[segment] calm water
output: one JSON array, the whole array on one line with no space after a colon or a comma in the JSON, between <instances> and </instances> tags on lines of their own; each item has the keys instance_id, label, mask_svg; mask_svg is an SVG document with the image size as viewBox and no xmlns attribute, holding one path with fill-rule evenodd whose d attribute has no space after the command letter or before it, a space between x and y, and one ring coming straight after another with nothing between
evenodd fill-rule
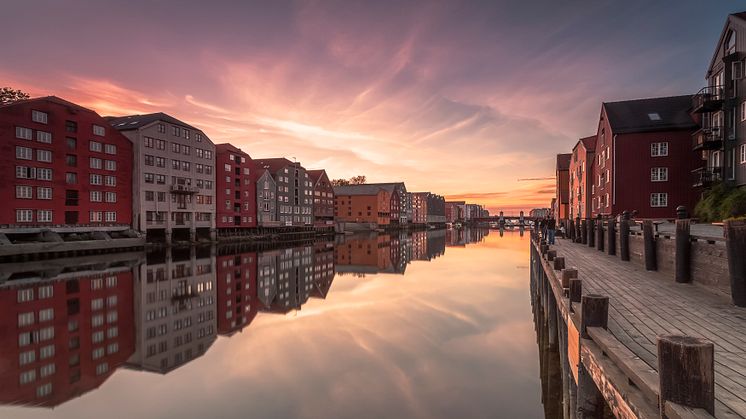
<instances>
[{"instance_id":1,"label":"calm water","mask_svg":"<svg viewBox=\"0 0 746 419\"><path fill-rule=\"evenodd\" d=\"M43 264L0 266L0 310L0 418L254 418L455 418L544 418L540 365L549 362L539 353L529 294L529 234L480 230L450 231L441 230L410 234L357 236L278 249L234 247L202 248L146 254L108 255L101 259L56 261Z\"/></svg>"}]
</instances>

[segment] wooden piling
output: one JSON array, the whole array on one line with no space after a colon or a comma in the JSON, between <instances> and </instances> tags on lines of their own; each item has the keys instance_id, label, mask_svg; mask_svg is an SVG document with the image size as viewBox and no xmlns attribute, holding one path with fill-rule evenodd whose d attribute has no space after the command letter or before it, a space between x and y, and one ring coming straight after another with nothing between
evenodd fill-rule
<instances>
[{"instance_id":1,"label":"wooden piling","mask_svg":"<svg viewBox=\"0 0 746 419\"><path fill-rule=\"evenodd\" d=\"M569 297L572 308L572 303L580 303L582 295L582 279L572 278L569 281Z\"/></svg>"},{"instance_id":2,"label":"wooden piling","mask_svg":"<svg viewBox=\"0 0 746 419\"><path fill-rule=\"evenodd\" d=\"M690 228L690 219L678 219L676 222L675 245L675 281L681 283L686 283L691 281L691 251Z\"/></svg>"},{"instance_id":3,"label":"wooden piling","mask_svg":"<svg viewBox=\"0 0 746 419\"><path fill-rule=\"evenodd\" d=\"M672 406L665 406L669 401L690 408L702 408L714 416L714 345L709 341L695 337L667 335L658 337L657 345L658 359L658 369L660 384L660 409L661 417L668 417L667 409L672 409Z\"/></svg>"},{"instance_id":4,"label":"wooden piling","mask_svg":"<svg viewBox=\"0 0 746 419\"><path fill-rule=\"evenodd\" d=\"M567 238L568 238L573 241L575 240L575 224L573 220L569 220L569 226L567 230Z\"/></svg>"},{"instance_id":5,"label":"wooden piling","mask_svg":"<svg viewBox=\"0 0 746 419\"><path fill-rule=\"evenodd\" d=\"M546 254L548 262L549 261L553 261L557 255L557 251L555 250L548 250Z\"/></svg>"},{"instance_id":6,"label":"wooden piling","mask_svg":"<svg viewBox=\"0 0 746 419\"><path fill-rule=\"evenodd\" d=\"M614 218L610 218L607 222L607 254L612 256L616 255L616 221Z\"/></svg>"},{"instance_id":7,"label":"wooden piling","mask_svg":"<svg viewBox=\"0 0 746 419\"><path fill-rule=\"evenodd\" d=\"M561 286L564 288L569 288L570 279L577 279L578 277L578 272L576 268L566 268L562 270L561 279Z\"/></svg>"},{"instance_id":8,"label":"wooden piling","mask_svg":"<svg viewBox=\"0 0 746 419\"><path fill-rule=\"evenodd\" d=\"M645 220L643 223L644 257L646 270L651 271L657 270L656 246L654 232L653 220Z\"/></svg>"},{"instance_id":9,"label":"wooden piling","mask_svg":"<svg viewBox=\"0 0 746 419\"><path fill-rule=\"evenodd\" d=\"M554 270L561 270L565 268L565 259L564 257L556 256L553 261L554 263L553 268L554 266Z\"/></svg>"},{"instance_id":10,"label":"wooden piling","mask_svg":"<svg viewBox=\"0 0 746 419\"><path fill-rule=\"evenodd\" d=\"M595 294L582 295L581 320L581 328L580 332L582 337L586 339L591 339L587 332L587 327L600 327L607 330L608 320L609 297Z\"/></svg>"},{"instance_id":11,"label":"wooden piling","mask_svg":"<svg viewBox=\"0 0 746 419\"><path fill-rule=\"evenodd\" d=\"M604 398L590 374L581 360L578 366L577 414L577 418L603 418L603 414L605 402ZM586 329L590 327L600 327L607 330L608 320L608 313L609 299L605 296L591 294L582 296L581 314L581 337L584 339L591 339Z\"/></svg>"},{"instance_id":12,"label":"wooden piling","mask_svg":"<svg viewBox=\"0 0 746 419\"><path fill-rule=\"evenodd\" d=\"M742 307L746 307L746 257L743 256L746 249L746 221L742 220L737 221L733 220L729 220L725 222L725 234L730 280L732 301L736 305Z\"/></svg>"},{"instance_id":13,"label":"wooden piling","mask_svg":"<svg viewBox=\"0 0 746 419\"><path fill-rule=\"evenodd\" d=\"M596 247L598 251L604 251L604 234L603 221L599 215L596 221Z\"/></svg>"},{"instance_id":14,"label":"wooden piling","mask_svg":"<svg viewBox=\"0 0 746 419\"><path fill-rule=\"evenodd\" d=\"M585 219L581 220L581 226L580 231L581 235L581 239L580 243L586 245L588 242L588 232L587 221L588 220Z\"/></svg>"},{"instance_id":15,"label":"wooden piling","mask_svg":"<svg viewBox=\"0 0 746 419\"><path fill-rule=\"evenodd\" d=\"M586 226L588 230L587 233L587 245L592 248L595 247L595 223L593 219L590 218L586 220Z\"/></svg>"},{"instance_id":16,"label":"wooden piling","mask_svg":"<svg viewBox=\"0 0 746 419\"><path fill-rule=\"evenodd\" d=\"M622 217L620 221L620 227L619 231L620 237L620 259L623 261L630 261L629 246L629 234L630 230L629 221L629 213L625 210Z\"/></svg>"}]
</instances>

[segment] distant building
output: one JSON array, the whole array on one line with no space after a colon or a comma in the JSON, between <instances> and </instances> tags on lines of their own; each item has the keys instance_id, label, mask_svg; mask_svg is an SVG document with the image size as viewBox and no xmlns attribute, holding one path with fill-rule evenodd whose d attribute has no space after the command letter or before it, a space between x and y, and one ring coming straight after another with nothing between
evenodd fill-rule
<instances>
[{"instance_id":1,"label":"distant building","mask_svg":"<svg viewBox=\"0 0 746 419\"><path fill-rule=\"evenodd\" d=\"M569 217L572 219L581 218L590 218L592 211L591 202L593 196L591 190L593 182L593 171L595 154L596 136L590 136L580 139L574 146L569 168Z\"/></svg>"},{"instance_id":2,"label":"distant building","mask_svg":"<svg viewBox=\"0 0 746 419\"><path fill-rule=\"evenodd\" d=\"M429 192L412 192L412 203L413 215L412 222L415 224L427 224L427 215L428 207L427 209L428 199Z\"/></svg>"},{"instance_id":3,"label":"distant building","mask_svg":"<svg viewBox=\"0 0 746 419\"><path fill-rule=\"evenodd\" d=\"M267 159L255 159L254 161L260 176L264 174L263 169L267 171L273 178L276 189L275 217L281 226L309 226L313 224L313 184L305 169L299 163L283 158L269 158ZM266 191L263 184L256 189L260 192ZM266 215L262 208L261 215Z\"/></svg>"},{"instance_id":4,"label":"distant building","mask_svg":"<svg viewBox=\"0 0 746 419\"><path fill-rule=\"evenodd\" d=\"M572 158L572 153L568 153L566 154L557 154L556 159L555 196L556 200L555 204L556 208L554 212L556 221L561 222L569 219L570 208L570 165Z\"/></svg>"},{"instance_id":5,"label":"distant building","mask_svg":"<svg viewBox=\"0 0 746 419\"><path fill-rule=\"evenodd\" d=\"M326 226L333 225L334 221L334 191L330 181L325 170L320 169L318 170L309 170L308 174L313 186L313 208L314 224L320 226Z\"/></svg>"},{"instance_id":6,"label":"distant building","mask_svg":"<svg viewBox=\"0 0 746 419\"><path fill-rule=\"evenodd\" d=\"M133 198L134 226L149 236L163 236L168 243L174 234L183 239L194 239L198 233L206 237L215 236L215 146L201 130L164 113L149 114L107 118L112 127L124 134L134 145L134 163L127 166L133 169Z\"/></svg>"},{"instance_id":7,"label":"distant building","mask_svg":"<svg viewBox=\"0 0 746 419\"><path fill-rule=\"evenodd\" d=\"M482 217L483 206L476 204L465 204L464 207L463 216L464 220L469 221L480 218Z\"/></svg>"},{"instance_id":8,"label":"distant building","mask_svg":"<svg viewBox=\"0 0 746 419\"><path fill-rule=\"evenodd\" d=\"M406 197L407 193L403 183L378 183L374 184L366 184L368 185L380 187L388 193L390 197L390 222L394 225L402 225L407 222L406 209L402 210L407 201Z\"/></svg>"},{"instance_id":9,"label":"distant building","mask_svg":"<svg viewBox=\"0 0 746 419\"><path fill-rule=\"evenodd\" d=\"M430 224L442 224L446 222L445 203L444 197L433 193L428 193L427 198L427 222Z\"/></svg>"},{"instance_id":10,"label":"distant building","mask_svg":"<svg viewBox=\"0 0 746 419\"><path fill-rule=\"evenodd\" d=\"M635 211L638 218L674 218L677 205L684 205L692 212L699 193L692 188L691 174L701 163L700 158L692 152L692 135L697 128L689 113L692 96L678 96L603 103L595 143L595 158L588 178L592 195L591 207L592 215L614 216L626 210Z\"/></svg>"},{"instance_id":11,"label":"distant building","mask_svg":"<svg viewBox=\"0 0 746 419\"><path fill-rule=\"evenodd\" d=\"M217 166L216 175L217 192L216 197L217 217L216 224L217 228L225 230L247 228L253 228L257 226L257 207L255 175L256 168L249 154L228 143L215 145Z\"/></svg>"},{"instance_id":12,"label":"distant building","mask_svg":"<svg viewBox=\"0 0 746 419\"><path fill-rule=\"evenodd\" d=\"M133 142L110 127L106 120L93 111L54 96L49 96L0 105L0 143L4 151L0 156L0 198L4 204L0 210L0 234L5 229L47 229L54 231L86 226L95 226L101 230L123 230L132 226L132 170Z\"/></svg>"},{"instance_id":13,"label":"distant building","mask_svg":"<svg viewBox=\"0 0 746 419\"><path fill-rule=\"evenodd\" d=\"M693 96L692 111L701 121L700 129L693 134L693 148L700 158L695 173L694 186L707 188L722 180L732 185L743 187L746 183L746 67L746 60L746 12L728 15L706 73L707 86ZM672 201L672 206L678 204Z\"/></svg>"},{"instance_id":14,"label":"distant building","mask_svg":"<svg viewBox=\"0 0 746 419\"><path fill-rule=\"evenodd\" d=\"M529 217L536 218L545 218L551 215L551 209L549 208L535 208L529 211Z\"/></svg>"},{"instance_id":15,"label":"distant building","mask_svg":"<svg viewBox=\"0 0 746 419\"><path fill-rule=\"evenodd\" d=\"M391 202L389 194L385 189L375 185L349 185L347 186L339 186L334 188L335 200L335 218L337 221L354 223L363 223L372 224L376 226L388 226L390 223L390 206Z\"/></svg>"},{"instance_id":16,"label":"distant building","mask_svg":"<svg viewBox=\"0 0 746 419\"><path fill-rule=\"evenodd\" d=\"M463 201L445 201L445 210L446 222L453 223L464 218L462 213L465 202Z\"/></svg>"}]
</instances>

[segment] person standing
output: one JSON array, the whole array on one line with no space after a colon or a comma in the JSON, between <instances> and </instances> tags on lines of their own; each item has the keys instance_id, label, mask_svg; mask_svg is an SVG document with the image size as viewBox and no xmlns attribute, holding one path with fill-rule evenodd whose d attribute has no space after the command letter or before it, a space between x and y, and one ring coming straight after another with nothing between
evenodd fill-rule
<instances>
[{"instance_id":1,"label":"person standing","mask_svg":"<svg viewBox=\"0 0 746 419\"><path fill-rule=\"evenodd\" d=\"M553 218L549 218L546 222L547 229L548 235L548 242L550 245L554 245L555 243L556 224L556 220Z\"/></svg>"}]
</instances>

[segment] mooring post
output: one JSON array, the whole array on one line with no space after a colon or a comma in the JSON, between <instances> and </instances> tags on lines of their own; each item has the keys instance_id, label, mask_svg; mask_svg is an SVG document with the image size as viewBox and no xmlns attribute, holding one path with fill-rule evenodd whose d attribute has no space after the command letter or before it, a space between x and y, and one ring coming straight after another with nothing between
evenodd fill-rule
<instances>
[{"instance_id":1,"label":"mooring post","mask_svg":"<svg viewBox=\"0 0 746 419\"><path fill-rule=\"evenodd\" d=\"M629 248L629 234L630 230L629 221L629 212L625 210L622 214L622 217L620 221L620 259L623 261L630 261Z\"/></svg>"},{"instance_id":2,"label":"mooring post","mask_svg":"<svg viewBox=\"0 0 746 419\"><path fill-rule=\"evenodd\" d=\"M690 221L685 206L679 206L676 210L677 214L675 240L675 281L681 283L686 283L691 281L691 251L690 228Z\"/></svg>"},{"instance_id":3,"label":"mooring post","mask_svg":"<svg viewBox=\"0 0 746 419\"><path fill-rule=\"evenodd\" d=\"M557 251L555 250L548 250L547 253L547 260L549 261L553 261L557 255Z\"/></svg>"},{"instance_id":4,"label":"mooring post","mask_svg":"<svg viewBox=\"0 0 746 419\"><path fill-rule=\"evenodd\" d=\"M604 251L604 235L603 220L601 214L598 214L596 221L596 247L598 251Z\"/></svg>"},{"instance_id":5,"label":"mooring post","mask_svg":"<svg viewBox=\"0 0 746 419\"><path fill-rule=\"evenodd\" d=\"M654 225L652 220L643 220L643 230L644 250L645 266L646 270L651 271L657 270L656 242L655 240Z\"/></svg>"},{"instance_id":6,"label":"mooring post","mask_svg":"<svg viewBox=\"0 0 746 419\"><path fill-rule=\"evenodd\" d=\"M562 288L569 288L570 284L570 279L577 279L578 277L578 273L576 268L570 267L572 268L566 268L562 270L561 279L561 284Z\"/></svg>"},{"instance_id":7,"label":"mooring post","mask_svg":"<svg viewBox=\"0 0 746 419\"><path fill-rule=\"evenodd\" d=\"M604 398L582 361L582 356L578 368L577 412L577 418L603 418L604 405L605 403ZM605 296L591 294L582 296L581 315L581 341L579 347L582 346L582 339L591 339L587 332L587 328L592 327L600 327L606 330L608 322L608 313L609 299Z\"/></svg>"},{"instance_id":8,"label":"mooring post","mask_svg":"<svg viewBox=\"0 0 746 419\"><path fill-rule=\"evenodd\" d=\"M548 339L548 351L556 352L558 348L558 329L557 316L556 314L557 308L555 299L553 295L550 290L548 297L547 303L547 309Z\"/></svg>"},{"instance_id":9,"label":"mooring post","mask_svg":"<svg viewBox=\"0 0 746 419\"><path fill-rule=\"evenodd\" d=\"M540 245L541 251L541 255L544 256L546 255L549 250L549 246L546 244L542 244Z\"/></svg>"},{"instance_id":10,"label":"mooring post","mask_svg":"<svg viewBox=\"0 0 746 419\"><path fill-rule=\"evenodd\" d=\"M571 311L574 311L572 307L572 303L580 303L582 296L582 280L577 278L570 278L569 281L569 293L570 307Z\"/></svg>"},{"instance_id":11,"label":"mooring post","mask_svg":"<svg viewBox=\"0 0 746 419\"><path fill-rule=\"evenodd\" d=\"M608 219L607 224L607 255L616 255L616 219L612 217Z\"/></svg>"},{"instance_id":12,"label":"mooring post","mask_svg":"<svg viewBox=\"0 0 746 419\"><path fill-rule=\"evenodd\" d=\"M575 238L575 225L573 220L571 219L570 218L568 225L569 226L567 230L567 238L568 238L574 242Z\"/></svg>"},{"instance_id":13,"label":"mooring post","mask_svg":"<svg viewBox=\"0 0 746 419\"><path fill-rule=\"evenodd\" d=\"M714 415L714 344L704 339L686 336L665 335L658 337L657 346L660 395L660 409L661 417L669 417L666 413L666 402L672 402L689 408L701 408Z\"/></svg>"},{"instance_id":14,"label":"mooring post","mask_svg":"<svg viewBox=\"0 0 746 419\"><path fill-rule=\"evenodd\" d=\"M737 306L746 307L746 257L744 257L744 252L746 248L746 221L742 220L730 220L725 222L725 234L731 289L732 301Z\"/></svg>"},{"instance_id":15,"label":"mooring post","mask_svg":"<svg viewBox=\"0 0 746 419\"><path fill-rule=\"evenodd\" d=\"M561 270L565 268L565 259L564 257L556 256L553 261L554 261L554 270Z\"/></svg>"},{"instance_id":16,"label":"mooring post","mask_svg":"<svg viewBox=\"0 0 746 419\"><path fill-rule=\"evenodd\" d=\"M587 245L588 241L588 234L587 219L582 219L581 222L581 244L586 245Z\"/></svg>"},{"instance_id":17,"label":"mooring post","mask_svg":"<svg viewBox=\"0 0 746 419\"><path fill-rule=\"evenodd\" d=\"M582 236L581 231L582 231L581 220L579 216L577 216L575 220L575 242L579 244L582 240Z\"/></svg>"},{"instance_id":18,"label":"mooring post","mask_svg":"<svg viewBox=\"0 0 746 419\"><path fill-rule=\"evenodd\" d=\"M587 237L587 242L588 246L592 248L595 247L595 223L593 219L592 218L588 218L586 222L587 230L588 228Z\"/></svg>"}]
</instances>

